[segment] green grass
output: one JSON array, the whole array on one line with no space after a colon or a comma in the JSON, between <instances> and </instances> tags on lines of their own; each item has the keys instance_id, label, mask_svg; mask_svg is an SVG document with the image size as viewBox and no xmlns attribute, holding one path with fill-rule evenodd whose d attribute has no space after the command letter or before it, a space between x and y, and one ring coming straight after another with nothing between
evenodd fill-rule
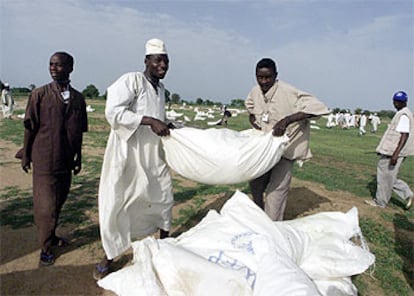
<instances>
[{"instance_id":1,"label":"green grass","mask_svg":"<svg viewBox=\"0 0 414 296\"><path fill-rule=\"evenodd\" d=\"M364 136L358 136L358 129L341 130L337 128L325 129L325 118L317 121L320 130L311 130L311 147L314 157L301 168L295 165L293 175L299 179L318 183L333 191L339 190L349 192L363 199L372 197L376 187L376 166L378 159L375 149L386 127L384 118L377 134L368 133ZM384 295L413 295L413 253L414 211L402 211L402 202L394 197L389 206L392 211L382 212L375 221L366 217L360 217L360 224L364 235L376 257L374 277L378 279L374 282L368 275L353 276L353 280L358 288L360 295L371 295L370 286L379 286ZM62 213L61 224L76 224L74 231L76 236L89 241L99 240L99 231L97 221L90 218L97 215L97 194L104 150L109 132L109 127L103 116L105 101L89 99L87 103L97 110L93 113L89 113L89 132L85 134L84 142L85 150L93 150L97 155L84 154L82 175L74 177L72 189ZM193 223L205 215L205 206L209 197L214 195L229 196L236 190L250 193L247 183L225 186L212 186L193 182L190 186L183 178L177 176L173 179L174 193L176 204L183 206L173 221L173 225L184 231ZM26 191L13 187L8 187L0 191L0 223L15 228L26 227L33 224L31 191ZM0 137L21 146L23 141L23 125L21 120L0 121ZM400 171L400 177L414 187L414 159L411 157L406 159ZM228 128L238 130L250 128L246 113L229 119ZM208 128L207 122L218 120L217 115L215 119L190 123L191 127ZM183 111L187 116L193 118L194 111ZM176 112L183 112L175 107Z\"/></svg>"}]
</instances>

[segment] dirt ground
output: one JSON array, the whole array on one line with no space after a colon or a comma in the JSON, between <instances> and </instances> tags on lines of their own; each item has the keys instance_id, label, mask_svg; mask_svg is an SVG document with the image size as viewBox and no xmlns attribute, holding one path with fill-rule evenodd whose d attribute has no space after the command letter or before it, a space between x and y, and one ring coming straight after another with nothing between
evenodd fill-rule
<instances>
[{"instance_id":1,"label":"dirt ground","mask_svg":"<svg viewBox=\"0 0 414 296\"><path fill-rule=\"evenodd\" d=\"M98 287L92 275L95 264L102 258L103 252L99 241L87 242L79 241L73 235L71 226L59 230L59 234L70 239L71 244L60 251L54 265L49 267L39 267L38 263L40 250L37 243L37 236L35 226L25 228L13 229L7 226L1 226L0 273L1 295L114 295ZM363 199L346 192L333 192L325 190L322 185L300 181L294 178L286 210L286 219L292 219L296 217L324 211L347 211L354 206L358 208L360 216L369 217L375 220L378 212L363 203ZM0 190L10 186L17 186L22 189L31 189L31 176L23 173L18 162L13 156L19 147L11 143L0 140ZM206 210L214 208L219 210L221 206L229 196L218 195L209 199ZM127 265L132 255L128 253L116 262L118 268ZM371 290L376 295L383 295L374 285ZM175 214L179 208L174 208Z\"/></svg>"}]
</instances>

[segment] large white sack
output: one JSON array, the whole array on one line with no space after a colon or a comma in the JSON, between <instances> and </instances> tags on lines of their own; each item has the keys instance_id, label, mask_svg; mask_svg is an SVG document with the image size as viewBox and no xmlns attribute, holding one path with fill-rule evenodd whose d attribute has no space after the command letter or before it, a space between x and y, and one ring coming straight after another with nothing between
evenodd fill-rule
<instances>
[{"instance_id":1,"label":"large white sack","mask_svg":"<svg viewBox=\"0 0 414 296\"><path fill-rule=\"evenodd\" d=\"M212 210L204 217L200 223L174 240L176 245L198 254L209 260L226 268L236 270L249 284L253 289L254 295L266 296L281 295L319 295L313 282L294 262L291 256L284 251L289 245L285 238L264 212L257 207L246 195L238 191L226 203L219 214ZM238 214L242 215L235 219Z\"/></svg>"},{"instance_id":2,"label":"large white sack","mask_svg":"<svg viewBox=\"0 0 414 296\"><path fill-rule=\"evenodd\" d=\"M251 180L262 175L271 169L280 159L284 152L288 139L286 136L280 137L275 137L270 133L264 133L260 131L252 130L248 130L240 132L228 129L218 129L212 128L203 130L194 128L184 127L186 128L172 129L169 137L162 137L163 145L168 165L175 171L186 178L202 183L215 185L220 184L234 184Z\"/></svg>"},{"instance_id":3,"label":"large white sack","mask_svg":"<svg viewBox=\"0 0 414 296\"><path fill-rule=\"evenodd\" d=\"M155 252L155 256L159 249L158 241L153 238L148 237L148 238L132 243L134 254L132 265L127 266L115 272L113 272L97 282L99 286L105 289L110 290L120 296L129 296L133 295L146 296L163 296L167 295L161 283L160 283L153 267L152 259Z\"/></svg>"},{"instance_id":4,"label":"large white sack","mask_svg":"<svg viewBox=\"0 0 414 296\"><path fill-rule=\"evenodd\" d=\"M247 195L239 191L237 191L223 206L220 212L223 217L226 217L249 229L266 237L270 240L290 258L295 261L297 260L296 255L302 252L296 248L296 245L300 244L299 248L307 248L307 237L303 235L295 242L289 241L290 237L286 236L286 232L279 228L276 223L273 222L264 211L259 208ZM291 236L300 236L302 235L297 232ZM291 247L293 242L295 245L295 249Z\"/></svg>"},{"instance_id":5,"label":"large white sack","mask_svg":"<svg viewBox=\"0 0 414 296\"><path fill-rule=\"evenodd\" d=\"M206 296L215 295L238 296L248 296L252 295L252 290L245 279L238 274L237 270L223 267L208 260L184 248L178 247L165 241L161 241L159 252L153 258L154 267L159 278L164 288L168 292L168 296Z\"/></svg>"},{"instance_id":6,"label":"large white sack","mask_svg":"<svg viewBox=\"0 0 414 296\"><path fill-rule=\"evenodd\" d=\"M347 213L337 212L324 212L292 220L280 222L273 222L277 225L290 226L297 231L305 232L309 237L311 242L310 247L305 250L306 254L301 261L297 262L302 269L313 279L326 279L344 277L359 274L367 270L375 261L375 256L369 252L368 246L365 243L359 224L357 207L353 207ZM361 245L357 245L350 240L354 237L360 241Z\"/></svg>"},{"instance_id":7,"label":"large white sack","mask_svg":"<svg viewBox=\"0 0 414 296\"><path fill-rule=\"evenodd\" d=\"M350 239L361 234L361 230L359 226L358 211L356 207L352 207L349 211L345 213L337 211L331 212L323 212L282 222L307 233L316 239L321 235L325 235L328 233L332 233L346 239Z\"/></svg>"},{"instance_id":8,"label":"large white sack","mask_svg":"<svg viewBox=\"0 0 414 296\"><path fill-rule=\"evenodd\" d=\"M324 212L289 221L273 222L265 215L259 215L263 213L244 193L236 192L231 199L226 202L221 211L222 216L226 216L242 225L246 225L256 232L266 235L276 244L312 279L337 279L330 282L329 290L341 291L346 295L351 288L344 289L343 278L358 274L367 270L375 262L375 256L370 252L365 244L361 246L355 245L350 239L355 236L364 241L359 225L357 208L353 208L346 213L338 212ZM323 282L326 287L328 282Z\"/></svg>"},{"instance_id":9,"label":"large white sack","mask_svg":"<svg viewBox=\"0 0 414 296\"><path fill-rule=\"evenodd\" d=\"M237 191L225 204L220 213L212 210L200 223L178 237L159 240L149 238L133 243L134 255L134 265L113 273L97 283L101 286L120 295L180 295L199 296L206 291L213 295L249 295L253 289L253 296L296 295L322 295L327 296L338 295L345 296L357 294L356 288L350 280L350 276L358 271L362 272L372 264L373 255L362 248L349 243L347 236L352 235L351 229L357 230L357 212L351 211L345 214L337 212L318 214L299 219L302 223L292 223L292 221L274 222L250 200L249 196ZM221 294L214 289L227 284L226 294ZM339 222L334 217L338 216Z\"/></svg>"}]
</instances>

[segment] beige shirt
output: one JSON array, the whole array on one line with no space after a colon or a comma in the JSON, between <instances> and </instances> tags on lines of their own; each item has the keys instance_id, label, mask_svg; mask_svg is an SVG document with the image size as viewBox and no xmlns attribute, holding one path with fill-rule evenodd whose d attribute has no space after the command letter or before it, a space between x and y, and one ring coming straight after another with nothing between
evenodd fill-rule
<instances>
[{"instance_id":1,"label":"beige shirt","mask_svg":"<svg viewBox=\"0 0 414 296\"><path fill-rule=\"evenodd\" d=\"M330 113L328 108L315 97L296 88L283 81L277 80L273 86L264 95L259 86L257 84L249 93L245 102L245 105L249 114L254 114L258 125L260 125L263 131L267 132L271 131L275 124L280 120L287 116L300 112L311 114L318 116ZM290 138L289 143L283 157L291 160L300 159L302 160L311 158L311 153L309 148L310 120L303 120L289 125L286 131L286 135Z\"/></svg>"},{"instance_id":2,"label":"beige shirt","mask_svg":"<svg viewBox=\"0 0 414 296\"><path fill-rule=\"evenodd\" d=\"M414 155L414 117L411 111L406 107L404 107L395 114L383 136L379 144L376 149L376 152L384 155L391 156L394 152L399 142L401 135L401 133L397 131L397 126L403 114L409 118L409 136L407 142L401 150L399 156L401 157L405 157L410 155Z\"/></svg>"}]
</instances>

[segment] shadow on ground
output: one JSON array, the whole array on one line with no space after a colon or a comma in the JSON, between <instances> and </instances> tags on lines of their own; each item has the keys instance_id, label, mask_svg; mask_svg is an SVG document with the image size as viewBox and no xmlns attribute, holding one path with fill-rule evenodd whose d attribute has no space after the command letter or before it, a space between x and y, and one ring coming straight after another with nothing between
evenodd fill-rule
<instances>
[{"instance_id":1,"label":"shadow on ground","mask_svg":"<svg viewBox=\"0 0 414 296\"><path fill-rule=\"evenodd\" d=\"M92 278L93 265L74 266L54 266L44 267L31 270L21 271L9 273L1 276L1 295L102 295L102 289L96 285L96 281ZM75 283L83 283L78 285Z\"/></svg>"},{"instance_id":2,"label":"shadow on ground","mask_svg":"<svg viewBox=\"0 0 414 296\"><path fill-rule=\"evenodd\" d=\"M289 220L294 219L311 210L318 208L323 203L328 203L332 202L328 199L319 195L305 187L296 187L290 189L284 216L284 220Z\"/></svg>"},{"instance_id":3,"label":"shadow on ground","mask_svg":"<svg viewBox=\"0 0 414 296\"><path fill-rule=\"evenodd\" d=\"M400 256L403 263L403 272L407 282L413 290L414 288L414 265L413 261L414 255L414 223L408 220L406 216L400 214L396 214L393 220L395 235L395 239L396 253Z\"/></svg>"}]
</instances>

